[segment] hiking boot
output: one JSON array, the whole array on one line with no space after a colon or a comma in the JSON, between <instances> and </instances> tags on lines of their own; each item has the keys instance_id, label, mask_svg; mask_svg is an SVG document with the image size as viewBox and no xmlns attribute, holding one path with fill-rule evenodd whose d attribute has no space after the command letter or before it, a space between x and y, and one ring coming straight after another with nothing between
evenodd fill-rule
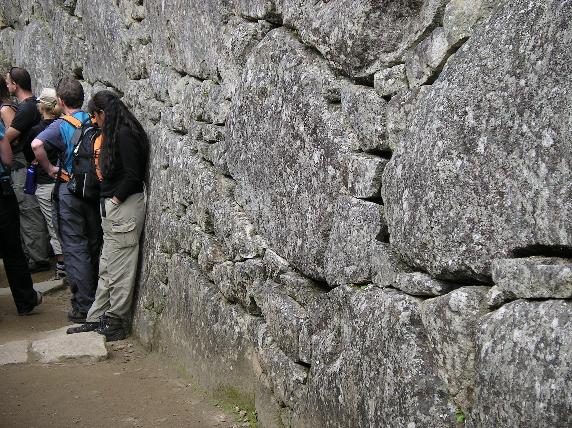
<instances>
[{"instance_id":1,"label":"hiking boot","mask_svg":"<svg viewBox=\"0 0 572 428\"><path fill-rule=\"evenodd\" d=\"M86 321L87 313L83 312L76 308L73 308L68 311L68 319L70 322L79 323L85 323Z\"/></svg>"},{"instance_id":2,"label":"hiking boot","mask_svg":"<svg viewBox=\"0 0 572 428\"><path fill-rule=\"evenodd\" d=\"M121 319L111 317L104 315L101 320L100 327L95 330L97 332L105 336L107 342L116 341L126 339L127 335L123 326L123 323Z\"/></svg>"},{"instance_id":3,"label":"hiking boot","mask_svg":"<svg viewBox=\"0 0 572 428\"><path fill-rule=\"evenodd\" d=\"M50 262L48 261L37 262L33 261L28 264L28 267L30 274L47 271L50 270L51 266Z\"/></svg>"},{"instance_id":4,"label":"hiking boot","mask_svg":"<svg viewBox=\"0 0 572 428\"><path fill-rule=\"evenodd\" d=\"M36 304L29 309L22 311L18 312L20 316L24 316L32 314L35 308L41 304L43 300L43 294L40 292L36 291Z\"/></svg>"},{"instance_id":5,"label":"hiking boot","mask_svg":"<svg viewBox=\"0 0 572 428\"><path fill-rule=\"evenodd\" d=\"M100 322L86 322L80 326L75 327L71 327L66 330L67 335L68 334L72 334L86 332L96 331L96 329L100 326Z\"/></svg>"}]
</instances>

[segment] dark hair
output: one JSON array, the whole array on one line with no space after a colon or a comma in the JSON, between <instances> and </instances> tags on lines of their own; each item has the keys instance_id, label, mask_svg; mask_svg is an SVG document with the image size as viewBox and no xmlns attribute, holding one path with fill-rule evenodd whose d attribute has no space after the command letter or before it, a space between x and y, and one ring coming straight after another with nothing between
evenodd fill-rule
<instances>
[{"instance_id":1,"label":"dark hair","mask_svg":"<svg viewBox=\"0 0 572 428\"><path fill-rule=\"evenodd\" d=\"M56 92L58 97L64 102L67 107L74 109L82 107L84 99L84 92L83 88L81 84L77 79L73 78L62 78L59 82L56 88Z\"/></svg>"},{"instance_id":2,"label":"dark hair","mask_svg":"<svg viewBox=\"0 0 572 428\"><path fill-rule=\"evenodd\" d=\"M102 170L107 178L111 177L114 165L118 156L118 141L120 129L125 126L136 135L136 139L147 157L149 150L149 141L146 132L140 123L114 92L107 90L102 90L93 95L88 104L88 112L93 115L96 112L105 112L105 117L102 131L103 139L103 144L101 152L102 166Z\"/></svg>"},{"instance_id":3,"label":"dark hair","mask_svg":"<svg viewBox=\"0 0 572 428\"><path fill-rule=\"evenodd\" d=\"M30 75L26 69L19 67L12 67L7 74L11 77L9 78L23 90L31 91L32 88Z\"/></svg>"},{"instance_id":4,"label":"dark hair","mask_svg":"<svg viewBox=\"0 0 572 428\"><path fill-rule=\"evenodd\" d=\"M10 100L10 95L9 91L7 87L6 80L4 76L0 76L0 101Z\"/></svg>"}]
</instances>

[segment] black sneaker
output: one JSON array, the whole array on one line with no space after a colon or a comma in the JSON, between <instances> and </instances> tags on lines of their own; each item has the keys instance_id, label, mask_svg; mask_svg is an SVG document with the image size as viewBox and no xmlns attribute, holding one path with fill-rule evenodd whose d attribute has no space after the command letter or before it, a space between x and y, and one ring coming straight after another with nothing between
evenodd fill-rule
<instances>
[{"instance_id":1,"label":"black sneaker","mask_svg":"<svg viewBox=\"0 0 572 428\"><path fill-rule=\"evenodd\" d=\"M86 332L96 331L96 329L100 326L100 322L86 322L80 326L68 328L66 331L67 334L72 334Z\"/></svg>"},{"instance_id":2,"label":"black sneaker","mask_svg":"<svg viewBox=\"0 0 572 428\"><path fill-rule=\"evenodd\" d=\"M70 322L79 323L85 323L86 321L87 313L83 312L76 308L73 308L68 311L68 319Z\"/></svg>"},{"instance_id":3,"label":"black sneaker","mask_svg":"<svg viewBox=\"0 0 572 428\"><path fill-rule=\"evenodd\" d=\"M126 339L127 335L123 326L123 323L121 319L110 317L103 315L100 326L95 331L105 336L107 342L116 341Z\"/></svg>"},{"instance_id":4,"label":"black sneaker","mask_svg":"<svg viewBox=\"0 0 572 428\"><path fill-rule=\"evenodd\" d=\"M18 313L20 316L24 316L32 314L35 308L41 304L43 300L43 294L40 292L36 291L36 304L30 308L26 310L22 311Z\"/></svg>"}]
</instances>

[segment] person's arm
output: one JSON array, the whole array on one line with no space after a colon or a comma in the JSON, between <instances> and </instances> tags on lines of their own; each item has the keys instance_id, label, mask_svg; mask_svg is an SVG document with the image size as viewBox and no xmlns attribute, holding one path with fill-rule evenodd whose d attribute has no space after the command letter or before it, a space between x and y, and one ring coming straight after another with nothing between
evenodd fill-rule
<instances>
[{"instance_id":1,"label":"person's arm","mask_svg":"<svg viewBox=\"0 0 572 428\"><path fill-rule=\"evenodd\" d=\"M4 138L0 140L0 159L3 164L9 168L12 164L12 150L10 145L7 139L5 138Z\"/></svg>"},{"instance_id":2,"label":"person's arm","mask_svg":"<svg viewBox=\"0 0 572 428\"><path fill-rule=\"evenodd\" d=\"M9 106L5 106L0 109L0 117L5 126L5 128L9 128L10 127L15 116L15 112L14 109Z\"/></svg>"},{"instance_id":3,"label":"person's arm","mask_svg":"<svg viewBox=\"0 0 572 428\"><path fill-rule=\"evenodd\" d=\"M47 153L44 147L44 142L37 138L32 141L31 146L37 161L51 178L56 178L59 168L51 164L47 155Z\"/></svg>"},{"instance_id":4,"label":"person's arm","mask_svg":"<svg viewBox=\"0 0 572 428\"><path fill-rule=\"evenodd\" d=\"M20 131L10 126L6 129L5 133L4 140L7 140L8 143L11 144L21 135Z\"/></svg>"},{"instance_id":5,"label":"person's arm","mask_svg":"<svg viewBox=\"0 0 572 428\"><path fill-rule=\"evenodd\" d=\"M59 152L65 151L65 145L61 138L59 120L53 122L32 141L31 146L35 156L38 162L50 177L56 178L59 168L51 164L45 149L44 144L48 144Z\"/></svg>"}]
</instances>

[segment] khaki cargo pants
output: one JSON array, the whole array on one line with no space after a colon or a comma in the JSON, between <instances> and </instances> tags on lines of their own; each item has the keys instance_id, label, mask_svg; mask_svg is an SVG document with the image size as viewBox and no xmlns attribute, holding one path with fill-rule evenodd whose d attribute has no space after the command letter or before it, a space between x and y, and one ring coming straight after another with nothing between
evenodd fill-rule
<instances>
[{"instance_id":1,"label":"khaki cargo pants","mask_svg":"<svg viewBox=\"0 0 572 428\"><path fill-rule=\"evenodd\" d=\"M99 266L99 278L94 302L87 316L87 322L98 322L102 315L121 319L125 319L130 312L137 271L137 266L139 251L139 241L145 219L145 197L143 193L138 193L130 196L123 203L116 205L109 199L105 199L104 204L105 212L102 212L103 246Z\"/></svg>"}]
</instances>

